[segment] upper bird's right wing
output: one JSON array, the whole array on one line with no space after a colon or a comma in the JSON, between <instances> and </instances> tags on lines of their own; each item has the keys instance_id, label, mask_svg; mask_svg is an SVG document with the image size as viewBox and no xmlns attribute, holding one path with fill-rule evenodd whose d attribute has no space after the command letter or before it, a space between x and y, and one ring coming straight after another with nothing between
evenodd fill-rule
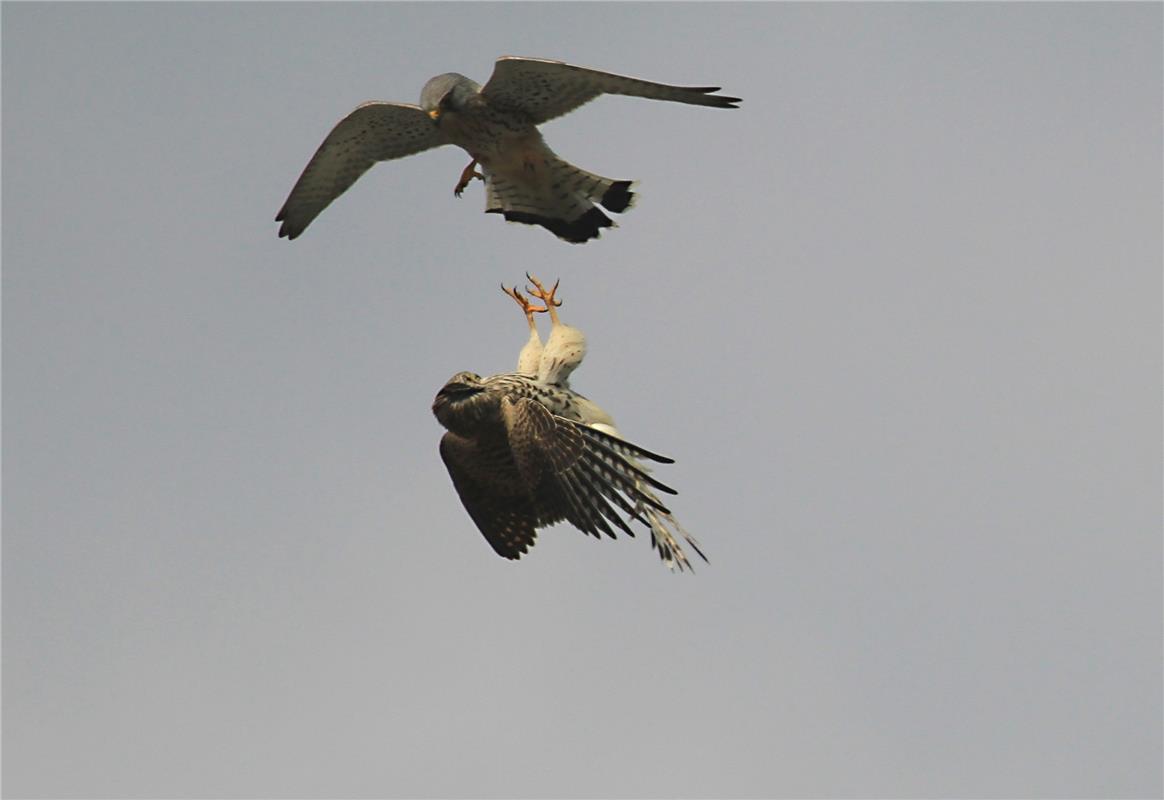
<instances>
[{"instance_id":1,"label":"upper bird's right wing","mask_svg":"<svg viewBox=\"0 0 1164 800\"><path fill-rule=\"evenodd\" d=\"M395 159L447 144L447 139L429 116L418 105L371 102L361 105L337 124L325 139L304 170L275 219L283 223L278 236L294 239L335 199L345 191L377 161Z\"/></svg>"},{"instance_id":2,"label":"upper bird's right wing","mask_svg":"<svg viewBox=\"0 0 1164 800\"><path fill-rule=\"evenodd\" d=\"M527 115L534 124L540 124L569 112L603 94L614 94L722 108L735 108L741 99L715 94L720 87L681 87L653 82L545 59L506 56L497 60L493 73L481 92L492 105L513 109Z\"/></svg>"}]
</instances>

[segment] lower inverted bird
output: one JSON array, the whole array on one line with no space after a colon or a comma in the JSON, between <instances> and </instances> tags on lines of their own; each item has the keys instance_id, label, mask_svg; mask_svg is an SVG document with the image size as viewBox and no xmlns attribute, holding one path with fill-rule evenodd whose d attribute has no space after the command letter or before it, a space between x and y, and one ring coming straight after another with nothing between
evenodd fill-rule
<instances>
[{"instance_id":1,"label":"lower inverted bird","mask_svg":"<svg viewBox=\"0 0 1164 800\"><path fill-rule=\"evenodd\" d=\"M697 541L680 526L659 495L676 492L652 476L644 462L669 463L673 461L623 439L606 411L568 387L568 377L586 354L583 332L564 324L557 318L554 290L547 291L531 277L537 288L531 292L544 301L542 309L532 305L515 289L507 292L522 305L533 333L519 355L518 371L484 378L466 371L454 375L437 394L432 407L437 420L446 428L439 451L467 512L495 551L506 558L519 559L534 543L538 529L565 520L587 534L615 538L617 529L634 536L630 523L637 520L652 532L652 544L669 568L692 569L676 535L680 536L706 561ZM553 332L543 348L532 315L546 311L552 316Z\"/></svg>"},{"instance_id":2,"label":"lower inverted bird","mask_svg":"<svg viewBox=\"0 0 1164 800\"><path fill-rule=\"evenodd\" d=\"M448 73L431 78L421 91L420 105L378 102L363 103L334 127L308 164L275 219L283 223L278 234L294 240L332 202L378 161L395 159L447 144L458 145L473 158L453 190L458 197L474 177L485 182L486 212L500 214L510 221L542 226L566 241L582 244L614 224L603 210L621 214L633 204L632 181L609 179L578 168L558 157L546 144L536 127L606 93L721 108L737 108L740 99L716 94L718 87L676 87L548 60L507 56L499 59L488 82L483 87L460 74Z\"/></svg>"}]
</instances>

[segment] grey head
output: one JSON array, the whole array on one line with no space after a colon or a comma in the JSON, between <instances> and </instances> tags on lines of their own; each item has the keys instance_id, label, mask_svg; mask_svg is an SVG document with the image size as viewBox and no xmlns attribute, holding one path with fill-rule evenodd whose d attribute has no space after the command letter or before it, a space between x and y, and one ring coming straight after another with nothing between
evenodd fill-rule
<instances>
[{"instance_id":1,"label":"grey head","mask_svg":"<svg viewBox=\"0 0 1164 800\"><path fill-rule=\"evenodd\" d=\"M445 73L429 80L422 89L420 99L420 107L431 115L437 115L445 111L459 111L463 109L470 98L476 95L481 88L478 84L464 76L457 73Z\"/></svg>"}]
</instances>

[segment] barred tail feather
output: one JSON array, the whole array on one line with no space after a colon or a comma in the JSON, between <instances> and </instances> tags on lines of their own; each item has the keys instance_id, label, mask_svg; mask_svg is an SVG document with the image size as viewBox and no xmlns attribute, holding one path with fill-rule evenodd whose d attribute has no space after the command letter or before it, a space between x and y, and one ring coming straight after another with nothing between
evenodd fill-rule
<instances>
[{"instance_id":1,"label":"barred tail feather","mask_svg":"<svg viewBox=\"0 0 1164 800\"><path fill-rule=\"evenodd\" d=\"M543 226L560 238L572 243L582 243L598 237L602 229L616 225L602 209L614 213L623 213L633 205L635 195L630 180L618 181L593 174L576 167L550 153L542 163L543 167L515 177L486 171L486 213L500 213L509 221Z\"/></svg>"}]
</instances>

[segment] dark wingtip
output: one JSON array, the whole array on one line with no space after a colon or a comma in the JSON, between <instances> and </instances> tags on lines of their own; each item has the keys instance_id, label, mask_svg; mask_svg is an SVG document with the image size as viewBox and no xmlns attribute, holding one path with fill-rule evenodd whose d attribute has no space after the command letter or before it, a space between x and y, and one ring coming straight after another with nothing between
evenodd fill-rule
<instances>
[{"instance_id":1,"label":"dark wingtip","mask_svg":"<svg viewBox=\"0 0 1164 800\"><path fill-rule=\"evenodd\" d=\"M293 240L302 233L305 227L298 227L294 226L287 219L287 213L285 207L278 212L275 218L275 222L282 222L278 234L279 238L286 238Z\"/></svg>"},{"instance_id":2,"label":"dark wingtip","mask_svg":"<svg viewBox=\"0 0 1164 800\"><path fill-rule=\"evenodd\" d=\"M721 108L738 108L743 99L739 98L712 94L721 90L721 87L699 87L695 90L703 94L708 96L704 98L709 106Z\"/></svg>"}]
</instances>

